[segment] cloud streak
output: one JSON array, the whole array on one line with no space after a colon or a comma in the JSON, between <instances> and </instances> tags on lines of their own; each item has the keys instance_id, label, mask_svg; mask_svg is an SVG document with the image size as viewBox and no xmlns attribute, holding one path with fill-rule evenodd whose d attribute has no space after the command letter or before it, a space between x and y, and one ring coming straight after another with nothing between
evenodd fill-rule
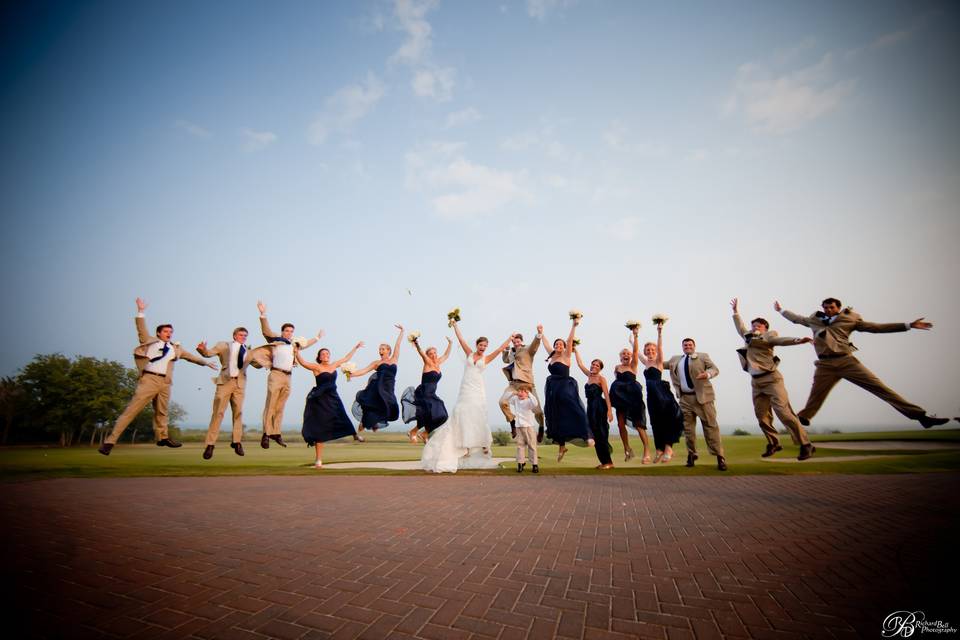
<instances>
[{"instance_id":1,"label":"cloud streak","mask_svg":"<svg viewBox=\"0 0 960 640\"><path fill-rule=\"evenodd\" d=\"M343 87L327 98L323 110L309 126L308 138L311 143L319 145L324 143L333 134L341 134L349 132L356 123L370 113L386 93L386 85L374 74L369 71L364 81Z\"/></svg>"}]
</instances>

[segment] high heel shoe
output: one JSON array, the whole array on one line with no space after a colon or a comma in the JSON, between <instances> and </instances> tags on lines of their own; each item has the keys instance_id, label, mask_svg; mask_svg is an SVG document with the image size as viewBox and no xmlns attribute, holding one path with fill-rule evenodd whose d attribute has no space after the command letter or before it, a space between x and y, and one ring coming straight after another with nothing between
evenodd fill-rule
<instances>
[{"instance_id":1,"label":"high heel shoe","mask_svg":"<svg viewBox=\"0 0 960 640\"><path fill-rule=\"evenodd\" d=\"M664 456L663 452L659 451L658 451L653 461L653 464L659 463L663 457Z\"/></svg>"},{"instance_id":2,"label":"high heel shoe","mask_svg":"<svg viewBox=\"0 0 960 640\"><path fill-rule=\"evenodd\" d=\"M631 459L635 457L635 454L632 448L626 448L625 451L625 456L624 461L628 463Z\"/></svg>"},{"instance_id":3,"label":"high heel shoe","mask_svg":"<svg viewBox=\"0 0 960 640\"><path fill-rule=\"evenodd\" d=\"M562 461L563 458L567 451L567 449L563 447L561 447L558 453L557 460L558 463Z\"/></svg>"}]
</instances>

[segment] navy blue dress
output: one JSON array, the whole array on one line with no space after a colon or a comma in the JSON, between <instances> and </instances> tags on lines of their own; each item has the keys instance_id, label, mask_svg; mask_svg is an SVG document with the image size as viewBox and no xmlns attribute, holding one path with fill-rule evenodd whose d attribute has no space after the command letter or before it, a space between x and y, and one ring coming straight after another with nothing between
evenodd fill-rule
<instances>
[{"instance_id":1,"label":"navy blue dress","mask_svg":"<svg viewBox=\"0 0 960 640\"><path fill-rule=\"evenodd\" d=\"M569 375L570 367L557 361L548 366L549 375L546 382L545 391L544 414L547 437L562 446L568 442L581 446L586 446L586 440L591 438L587 421L585 409L579 395L577 382Z\"/></svg>"},{"instance_id":2,"label":"navy blue dress","mask_svg":"<svg viewBox=\"0 0 960 640\"><path fill-rule=\"evenodd\" d=\"M444 424L448 418L448 414L444 402L438 397L436 392L439 381L442 377L440 371L431 371L422 373L421 384L415 388L409 387L403 392L401 399L403 418L404 423L416 421L418 428L424 428L429 433Z\"/></svg>"},{"instance_id":3,"label":"navy blue dress","mask_svg":"<svg viewBox=\"0 0 960 640\"><path fill-rule=\"evenodd\" d=\"M631 371L625 370L615 373L616 380L611 384L609 391L611 404L617 410L619 414L625 416L627 425L640 430L645 430L647 426L646 413L646 407L644 403L642 386L637 380L636 375Z\"/></svg>"},{"instance_id":4,"label":"navy blue dress","mask_svg":"<svg viewBox=\"0 0 960 640\"><path fill-rule=\"evenodd\" d=\"M678 442L683 431L683 416L677 401L670 388L670 383L662 379L662 371L655 367L649 367L643 371L647 383L648 405L655 446L658 451L663 451L666 445L672 445Z\"/></svg>"},{"instance_id":5,"label":"navy blue dress","mask_svg":"<svg viewBox=\"0 0 960 640\"><path fill-rule=\"evenodd\" d=\"M600 384L588 383L584 387L587 399L587 408L586 412L589 426L595 442L596 455L601 464L612 464L611 452L612 448L609 442L609 423L607 419L607 406Z\"/></svg>"},{"instance_id":6,"label":"navy blue dress","mask_svg":"<svg viewBox=\"0 0 960 640\"><path fill-rule=\"evenodd\" d=\"M352 412L354 416L364 428L375 431L386 427L388 423L399 418L399 406L395 396L395 384L397 369L397 364L380 364L370 378L366 387L357 393Z\"/></svg>"},{"instance_id":7,"label":"navy blue dress","mask_svg":"<svg viewBox=\"0 0 960 640\"><path fill-rule=\"evenodd\" d=\"M304 411L301 435L310 447L319 442L325 442L345 437L357 435L354 426L347 414L336 388L337 371L321 373L316 376L316 385L308 394Z\"/></svg>"}]
</instances>

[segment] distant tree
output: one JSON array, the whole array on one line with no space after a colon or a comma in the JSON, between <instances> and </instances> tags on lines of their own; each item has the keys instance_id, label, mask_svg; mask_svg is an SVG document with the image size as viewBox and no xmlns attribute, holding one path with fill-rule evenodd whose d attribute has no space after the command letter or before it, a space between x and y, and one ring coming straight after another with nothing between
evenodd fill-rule
<instances>
[{"instance_id":1,"label":"distant tree","mask_svg":"<svg viewBox=\"0 0 960 640\"><path fill-rule=\"evenodd\" d=\"M23 387L19 384L17 380L11 377L3 377L0 381L0 415L2 415L4 421L2 434L0 437L0 444L6 445L9 437L9 434L15 418L22 410L24 404L25 394Z\"/></svg>"}]
</instances>

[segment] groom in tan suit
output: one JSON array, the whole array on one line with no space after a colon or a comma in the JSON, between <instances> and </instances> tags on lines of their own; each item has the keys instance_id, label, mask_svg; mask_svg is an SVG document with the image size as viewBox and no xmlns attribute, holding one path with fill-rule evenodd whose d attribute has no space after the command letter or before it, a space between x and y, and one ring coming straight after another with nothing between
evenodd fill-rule
<instances>
[{"instance_id":1,"label":"groom in tan suit","mask_svg":"<svg viewBox=\"0 0 960 640\"><path fill-rule=\"evenodd\" d=\"M512 345L502 353L502 361L508 365L501 368L509 383L499 401L499 405L506 419L510 423L512 436L516 438L516 418L510 406L510 399L517 394L521 388L525 388L536 400L535 417L539 425L539 431L542 432L544 423L541 403L535 387L533 372L533 359L541 343L542 337L542 325L537 326L538 333L529 347L524 346L522 334L516 333L511 337ZM538 434L538 441L543 437Z\"/></svg>"},{"instance_id":2,"label":"groom in tan suit","mask_svg":"<svg viewBox=\"0 0 960 640\"><path fill-rule=\"evenodd\" d=\"M170 438L168 432L168 409L174 364L179 358L216 369L216 364L204 360L188 351L181 349L179 343L171 342L173 327L169 324L157 325L155 337L149 334L144 315L147 304L138 297L136 303L138 312L135 321L139 342L133 353L140 377L132 399L116 421L114 429L98 450L102 455L110 455L112 449L128 425L151 402L154 410L154 428L157 446L177 448L183 445Z\"/></svg>"},{"instance_id":3,"label":"groom in tan suit","mask_svg":"<svg viewBox=\"0 0 960 640\"><path fill-rule=\"evenodd\" d=\"M696 451L696 421L699 416L709 453L717 458L718 469L722 471L727 470L719 427L717 421L714 391L710 380L718 375L719 371L707 353L696 353L696 342L691 338L685 338L682 342L683 356L675 356L665 363L670 371L672 382L678 397L684 420L685 439L688 452L687 467L693 467L698 457Z\"/></svg>"},{"instance_id":4,"label":"groom in tan suit","mask_svg":"<svg viewBox=\"0 0 960 640\"><path fill-rule=\"evenodd\" d=\"M745 346L737 350L743 369L751 375L752 397L756 416L760 427L767 440L767 445L762 457L769 457L782 450L776 429L773 425L773 411L787 428L795 444L801 445L798 460L806 460L812 456L814 448L806 432L792 408L782 376L778 370L780 359L774 355L774 347L812 343L812 338L780 337L776 331L770 331L768 321L759 317L752 320L750 330L745 326L738 312L738 299L734 298L731 302L735 327L738 333L745 340Z\"/></svg>"},{"instance_id":5,"label":"groom in tan suit","mask_svg":"<svg viewBox=\"0 0 960 640\"><path fill-rule=\"evenodd\" d=\"M858 349L850 342L850 334L855 331L878 333L904 332L912 329L929 330L934 326L920 318L908 323L874 323L866 321L850 307L842 308L841 301L833 297L822 300L822 310L806 317L785 309L776 300L773 307L790 321L810 328L814 335L814 346L818 357L812 387L805 407L797 413L802 424L807 425L820 409L830 391L841 379L845 379L876 395L908 418L919 421L924 428L945 424L950 419L931 416L921 407L908 401L888 387L852 354Z\"/></svg>"},{"instance_id":6,"label":"groom in tan suit","mask_svg":"<svg viewBox=\"0 0 960 640\"><path fill-rule=\"evenodd\" d=\"M206 446L202 458L211 459L227 405L230 404L232 415L232 432L231 447L239 457L245 455L241 444L243 431L242 412L246 381L246 370L252 359L252 351L245 346L249 331L243 327L238 327L233 332L233 340L229 342L224 341L218 342L209 350L205 341L197 345L198 352L205 357L219 356L220 362L220 373L214 380L216 387L211 418L205 442Z\"/></svg>"}]
</instances>

